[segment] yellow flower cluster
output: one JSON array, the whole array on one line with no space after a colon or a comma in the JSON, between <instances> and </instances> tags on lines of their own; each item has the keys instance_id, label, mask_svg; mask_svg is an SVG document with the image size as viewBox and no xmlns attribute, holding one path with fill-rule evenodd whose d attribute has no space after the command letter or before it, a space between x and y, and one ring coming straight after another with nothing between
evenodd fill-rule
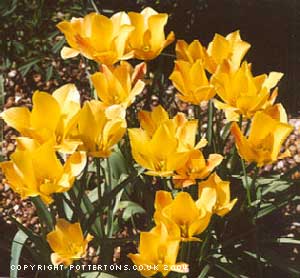
<instances>
[{"instance_id":1,"label":"yellow flower cluster","mask_svg":"<svg viewBox=\"0 0 300 278\"><path fill-rule=\"evenodd\" d=\"M281 145L293 129L287 122L287 118L283 107L274 103L278 93L277 84L284 74L277 72L273 72L256 76L253 76L250 64L242 60L250 47L250 44L241 39L239 31L236 31L224 37L218 34L215 35L213 39L206 49L197 39L189 44L182 40L178 40L176 46L176 58L175 65L173 73L169 77L175 87L179 92L177 95L180 100L196 105L216 97L213 101L216 108L225 112L226 120L235 122L243 119L252 120L252 127L250 131L249 138L245 139L238 125L234 123L231 130L236 142L239 153L242 158L249 162L255 162L259 166L271 163L284 156L279 154Z\"/></svg>"},{"instance_id":2,"label":"yellow flower cluster","mask_svg":"<svg viewBox=\"0 0 300 278\"><path fill-rule=\"evenodd\" d=\"M141 232L140 239L139 254L128 254L134 264L139 266L152 265L158 265L157 269L145 269L141 271L141 274L147 277L152 276L159 272L165 277L171 270L180 272L189 269L185 263L181 262L176 263L176 259L179 251L180 242L185 241L200 241L199 237L194 237L205 231L209 224L212 214L223 216L229 212L237 201L237 199L230 201L230 193L229 182L222 181L214 172L208 180L198 184L198 191L199 193L197 201L193 200L189 193L185 192L179 192L173 200L172 193L165 191L156 191L154 220L156 225L150 232Z\"/></svg>"},{"instance_id":3,"label":"yellow flower cluster","mask_svg":"<svg viewBox=\"0 0 300 278\"><path fill-rule=\"evenodd\" d=\"M80 175L86 164L87 156L106 158L110 156L114 147L120 140L126 132L127 124L125 119L126 113L126 108L134 102L136 96L141 93L145 85L142 79L146 71L146 64L142 63L134 67L124 60L134 58L145 60L151 60L158 56L164 48L174 40L174 35L172 31L165 39L164 29L169 15L158 13L151 8L146 8L140 13L128 13L122 12L115 14L110 18L96 13L89 14L83 18L73 18L70 22L66 21L61 22L57 26L64 34L70 47L64 47L60 53L64 59L74 57L80 53L87 58L94 60L99 63L100 71L90 76L99 100L86 101L81 108L79 93L74 84L67 84L54 91L52 95L46 92L35 91L32 98L33 106L31 110L26 107L15 107L8 109L1 113L2 119L10 126L17 130L21 135L17 140L17 148L8 161L0 163L2 169L11 188L23 198L40 196L43 202L48 205L53 202L53 194L67 192L72 186L76 177ZM80 223L71 224L63 219L58 219L55 230L47 235L47 239L54 252L51 256L52 263L70 265L74 259L80 259L84 254L91 237L83 238ZM120 64L113 65L120 61Z\"/></svg>"},{"instance_id":4,"label":"yellow flower cluster","mask_svg":"<svg viewBox=\"0 0 300 278\"><path fill-rule=\"evenodd\" d=\"M142 269L141 274L147 277L155 275L159 272L165 277L171 271L181 271L189 269L185 263L176 261L181 241L200 241L196 236L205 231L209 224L212 214L223 216L231 210L238 199L230 200L230 189L229 182L223 181L216 173L210 174L222 161L223 157L218 154L211 154L206 161L201 150L207 144L206 140L202 138L199 142L195 141L198 125L197 120L188 120L183 113L179 113L173 118L169 118L168 114L160 104L150 112L141 110L138 115L140 122L140 128L134 128L128 129L133 158L142 166L147 169L146 174L163 177L172 177L175 187L180 188L196 184L198 180L203 180L210 175L208 179L198 183L198 198L195 202L188 192L180 192L173 198L171 193L167 191L156 191L154 221L156 225L150 232L141 232L139 254L128 254L132 261ZM142 268L147 265L158 266L155 268Z\"/></svg>"},{"instance_id":5,"label":"yellow flower cluster","mask_svg":"<svg viewBox=\"0 0 300 278\"><path fill-rule=\"evenodd\" d=\"M165 39L164 28L167 22L168 15L163 13L158 13L150 7L146 7L141 13L131 12L127 13L123 12L116 13L111 18L95 13L91 13L82 18L72 18L70 22L66 21L60 22L57 26L61 32L65 35L67 41L70 47L64 47L60 55L65 59L77 56L79 53L89 59L94 60L99 63L108 65L112 65L121 60L126 60L134 57L143 60L151 60L158 56L164 48L175 40L173 31Z\"/></svg>"},{"instance_id":6,"label":"yellow flower cluster","mask_svg":"<svg viewBox=\"0 0 300 278\"><path fill-rule=\"evenodd\" d=\"M53 194L67 192L86 166L87 157L108 158L127 130L126 110L143 90L146 84L142 80L147 70L145 61L134 67L124 60L134 58L147 61L156 58L174 39L173 31L166 37L164 31L168 16L147 7L141 13L129 12L119 12L110 17L94 13L59 23L57 27L65 36L69 46L62 49L61 56L65 59L81 55L98 63L99 71L90 76L98 98L81 103L79 93L74 84L66 84L51 93L36 91L32 99L33 105L31 110L25 107L13 107L2 112L1 116L7 124L18 131L17 146L9 161L0 163L1 167L11 188L23 198L39 196L47 206L53 202ZM202 150L207 144L206 139L195 140L199 131L197 119L188 119L185 114L179 112L172 119L160 104L151 111L139 111L138 116L140 128L128 128L128 133L133 159L146 170L145 174L162 178L170 177L176 190L172 192L157 190L155 198L154 228L148 232L142 232L140 236L139 254L128 254L136 265L153 265L157 268L140 270L142 275L148 277L161 273L164 277L173 269L187 268L187 264L176 260L182 241L199 241L198 236L206 230L213 214L222 217L231 211L237 200L230 197L230 183L223 180L214 172L223 160L222 154L212 153L206 159ZM217 109L224 110L227 120L232 122L231 129L240 157L249 162L255 162L259 168L289 154L280 152L281 145L293 129L287 122L287 115L281 104L274 104L278 91L276 87L283 74L278 72L253 76L250 64L243 60L251 45L241 39L239 30L224 37L217 33L206 48L196 39L190 45L182 40L177 41L175 67L169 78L178 91L177 98L196 106L215 97L214 104ZM56 221L55 229L46 236L52 251L51 263L68 265L84 256L89 242L93 239L89 234L84 238L80 223L72 224L61 218ZM197 200L182 189L194 185L198 188ZM242 128L243 120L252 121L248 135Z\"/></svg>"},{"instance_id":7,"label":"yellow flower cluster","mask_svg":"<svg viewBox=\"0 0 300 278\"><path fill-rule=\"evenodd\" d=\"M164 177L173 176L178 187L192 185L196 179L201 179L206 178L217 165L221 163L222 159L221 155L215 154L211 154L207 162L200 149L204 147L207 143L205 139L201 139L199 142L195 142L198 124L198 120L188 120L183 113L178 113L174 118L170 119L167 113L162 106L156 106L152 112L142 111L139 114L140 123L141 127L128 129L133 158L142 166L148 170L145 174L156 176L160 176Z\"/></svg>"}]
</instances>

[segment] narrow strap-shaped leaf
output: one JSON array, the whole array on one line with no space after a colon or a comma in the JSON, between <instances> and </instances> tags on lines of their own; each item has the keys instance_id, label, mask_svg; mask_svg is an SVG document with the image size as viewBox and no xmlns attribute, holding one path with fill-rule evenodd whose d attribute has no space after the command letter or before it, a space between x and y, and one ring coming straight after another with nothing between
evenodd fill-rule
<instances>
[{"instance_id":1,"label":"narrow strap-shaped leaf","mask_svg":"<svg viewBox=\"0 0 300 278\"><path fill-rule=\"evenodd\" d=\"M18 272L17 265L19 264L19 260L22 250L23 247L28 237L28 235L21 230L19 230L15 235L12 244L11 251L10 270L10 277L13 278L17 278L18 276Z\"/></svg>"},{"instance_id":2,"label":"narrow strap-shaped leaf","mask_svg":"<svg viewBox=\"0 0 300 278\"><path fill-rule=\"evenodd\" d=\"M43 202L40 197L35 197L31 198L31 200L34 204L37 210L38 215L41 219L46 225L48 230L53 230L54 227L53 222L52 216L47 207Z\"/></svg>"},{"instance_id":3,"label":"narrow strap-shaped leaf","mask_svg":"<svg viewBox=\"0 0 300 278\"><path fill-rule=\"evenodd\" d=\"M212 267L208 264L206 265L205 266L202 270L199 276L197 277L199 278L203 278L207 277L207 275L209 271L211 268Z\"/></svg>"}]
</instances>

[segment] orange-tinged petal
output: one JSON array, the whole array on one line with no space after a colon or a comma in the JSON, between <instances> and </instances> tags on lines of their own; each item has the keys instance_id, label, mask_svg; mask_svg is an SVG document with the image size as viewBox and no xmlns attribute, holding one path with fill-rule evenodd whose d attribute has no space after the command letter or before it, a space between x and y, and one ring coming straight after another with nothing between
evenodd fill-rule
<instances>
[{"instance_id":1,"label":"orange-tinged petal","mask_svg":"<svg viewBox=\"0 0 300 278\"><path fill-rule=\"evenodd\" d=\"M154 204L156 211L160 211L165 207L171 203L173 199L171 193L166 191L164 191L160 190L162 191L157 191L155 197L155 204Z\"/></svg>"},{"instance_id":2,"label":"orange-tinged petal","mask_svg":"<svg viewBox=\"0 0 300 278\"><path fill-rule=\"evenodd\" d=\"M231 127L231 132L233 135L234 136L236 145L239 153L242 158L248 161L253 161L253 158L254 160L256 156L246 139L243 135L241 131L236 122L234 122Z\"/></svg>"}]
</instances>

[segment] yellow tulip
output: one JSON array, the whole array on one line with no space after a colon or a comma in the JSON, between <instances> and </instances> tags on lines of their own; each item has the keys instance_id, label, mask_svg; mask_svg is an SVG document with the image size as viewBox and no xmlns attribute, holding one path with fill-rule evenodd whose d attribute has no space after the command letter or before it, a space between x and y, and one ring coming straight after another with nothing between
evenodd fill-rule
<instances>
[{"instance_id":1,"label":"yellow tulip","mask_svg":"<svg viewBox=\"0 0 300 278\"><path fill-rule=\"evenodd\" d=\"M190 195L186 192L179 192L173 200L171 193L166 191L159 191L156 193L155 204L155 210L154 219L156 224L163 223L166 227L170 235L175 239L179 239L183 241L199 241L199 239L193 236L203 233L202 232L206 229L210 222L211 214L207 211L205 206L199 201L195 202Z\"/></svg>"},{"instance_id":2,"label":"yellow tulip","mask_svg":"<svg viewBox=\"0 0 300 278\"><path fill-rule=\"evenodd\" d=\"M236 72L230 74L226 69L226 63L223 64L212 77L212 83L215 87L218 95L222 100L223 102L215 100L215 106L219 109L224 110L228 121L237 121L240 115L249 119L252 118L255 112L265 109L273 104L277 96L277 89L276 87L270 95L271 89L276 86L276 85L281 78L283 74L278 72L271 72L268 76L265 74L254 77L251 72L251 65L244 62Z\"/></svg>"},{"instance_id":3,"label":"yellow tulip","mask_svg":"<svg viewBox=\"0 0 300 278\"><path fill-rule=\"evenodd\" d=\"M254 115L251 126L248 138L245 137L236 123L233 123L231 127L231 131L235 139L235 143L238 150L239 154L245 161L257 163L258 167L275 162L282 157L280 154L280 150L283 143L288 136L293 130L292 126L285 122L280 122L281 119L285 119L286 117L282 115L280 111L274 114L274 106L271 110L264 112L258 112ZM279 106L276 107L280 109Z\"/></svg>"},{"instance_id":4,"label":"yellow tulip","mask_svg":"<svg viewBox=\"0 0 300 278\"><path fill-rule=\"evenodd\" d=\"M209 58L209 57L206 50L199 41L200 40L194 40L191 44L187 44L184 40L177 40L176 47L175 52L176 50L176 58L177 60L181 60L191 63L189 64L193 64L198 60L199 60L205 65Z\"/></svg>"},{"instance_id":5,"label":"yellow tulip","mask_svg":"<svg viewBox=\"0 0 300 278\"><path fill-rule=\"evenodd\" d=\"M139 269L140 273L146 277L150 277L160 272L165 278L170 271L183 270L183 271L188 269L188 265L184 263L176 263L177 256L178 254L180 241L170 238L166 229L165 225L160 225L148 232L141 232L140 236L139 253L135 254L130 253L128 256Z\"/></svg>"},{"instance_id":6,"label":"yellow tulip","mask_svg":"<svg viewBox=\"0 0 300 278\"><path fill-rule=\"evenodd\" d=\"M146 72L146 64L144 63L137 65L134 70L129 63L122 61L119 66L112 68L102 65L102 72L98 72L92 75L91 79L96 91L99 98L105 105L110 106L116 104L122 104L125 108L134 102L136 96L141 93L145 85L143 81L139 80L135 80L138 75L142 72Z\"/></svg>"},{"instance_id":7,"label":"yellow tulip","mask_svg":"<svg viewBox=\"0 0 300 278\"><path fill-rule=\"evenodd\" d=\"M3 171L10 186L16 193L20 194L22 199L29 197L40 196L43 201L47 204L50 204L53 200L51 196L54 193L66 192L72 187L75 177L79 175L85 167L86 161L86 154L83 152L76 152L69 156L63 166L57 157L55 151L54 147L50 141L42 145L40 145L34 140L26 138L21 138L16 140L18 141L18 146L15 152L10 156L11 161L2 162L0 166Z\"/></svg>"},{"instance_id":8,"label":"yellow tulip","mask_svg":"<svg viewBox=\"0 0 300 278\"><path fill-rule=\"evenodd\" d=\"M141 128L145 130L150 137L152 137L154 133L161 124L169 120L169 116L166 110L160 105L156 106L156 108L155 106L151 112L147 111L141 111L138 113L138 117L140 124Z\"/></svg>"},{"instance_id":9,"label":"yellow tulip","mask_svg":"<svg viewBox=\"0 0 300 278\"><path fill-rule=\"evenodd\" d=\"M187 187L193 184L195 184L197 179L204 179L223 161L223 156L218 154L210 154L206 161L203 154L200 150L195 150L190 153L189 158L184 167L176 170L176 175L172 177L176 188L180 188Z\"/></svg>"},{"instance_id":10,"label":"yellow tulip","mask_svg":"<svg viewBox=\"0 0 300 278\"><path fill-rule=\"evenodd\" d=\"M73 263L73 260L77 260L85 256L88 244L94 237L89 234L84 238L80 224L79 222L72 224L64 219L58 219L56 223L55 229L51 232L47 234L47 241L54 252L51 255L51 261L53 265L57 265L64 264L66 267Z\"/></svg>"},{"instance_id":11,"label":"yellow tulip","mask_svg":"<svg viewBox=\"0 0 300 278\"><path fill-rule=\"evenodd\" d=\"M182 167L188 158L188 152L178 152L177 149L178 145L178 141L175 137L175 133L171 131L168 127L166 123L159 125L152 138L143 130L138 128L133 128L128 130L132 152L133 157L140 165L148 170L146 174L150 175L166 177L172 175L174 171L178 167Z\"/></svg>"},{"instance_id":12,"label":"yellow tulip","mask_svg":"<svg viewBox=\"0 0 300 278\"><path fill-rule=\"evenodd\" d=\"M140 111L138 115L141 127L147 134L151 138L155 132L161 124L165 124L169 128L171 132L174 132L175 136L178 140L179 144L178 148L181 152L204 147L207 142L205 139L201 139L195 147L195 137L197 132L198 124L198 120L187 120L185 114L178 112L174 118L170 119L166 110L160 105L157 105L151 112L147 111Z\"/></svg>"},{"instance_id":13,"label":"yellow tulip","mask_svg":"<svg viewBox=\"0 0 300 278\"><path fill-rule=\"evenodd\" d=\"M80 96L76 88L73 84L67 84L54 91L52 95L45 92L36 91L33 96L33 107L31 112L27 107L16 107L10 108L1 113L1 116L8 125L16 129L23 136L35 139L41 144L51 140L53 141L57 150L67 153L73 153L81 142L70 138L70 133L72 129L76 124L80 109Z\"/></svg>"},{"instance_id":14,"label":"yellow tulip","mask_svg":"<svg viewBox=\"0 0 300 278\"><path fill-rule=\"evenodd\" d=\"M175 88L181 93L177 94L178 98L185 102L188 102L197 105L204 101L207 101L213 97L216 93L213 86L209 82L206 75L204 67L201 61L198 60L192 64L181 60L177 60L179 61L175 61L175 66L174 70L169 78L172 82Z\"/></svg>"},{"instance_id":15,"label":"yellow tulip","mask_svg":"<svg viewBox=\"0 0 300 278\"><path fill-rule=\"evenodd\" d=\"M146 7L141 13L131 12L128 13L131 23L135 27L134 31L130 35L127 44L128 48L134 51L135 58L143 60L151 60L157 57L161 52L167 46L174 41L174 34L172 31L165 39L164 28L168 19L168 15L164 13L158 13L150 7Z\"/></svg>"},{"instance_id":16,"label":"yellow tulip","mask_svg":"<svg viewBox=\"0 0 300 278\"><path fill-rule=\"evenodd\" d=\"M170 119L167 113L160 105L152 110L152 112L142 111L139 114L141 128L133 128L128 130L132 151L133 158L142 166L150 171L145 172L149 175L168 176L173 174L175 170L184 166L189 156L189 152L195 149L198 149L206 145L206 140L202 139L195 146L195 140L197 129L197 120L188 121L185 117L183 113L179 113L172 119Z\"/></svg>"},{"instance_id":17,"label":"yellow tulip","mask_svg":"<svg viewBox=\"0 0 300 278\"><path fill-rule=\"evenodd\" d=\"M134 27L130 25L130 21L127 14L124 11L119 13L115 14L110 18L106 17L106 16L94 13L90 13L83 18L72 18L70 22L66 21L60 22L57 26L60 31L64 34L70 47L64 47L61 52L61 55L63 59L71 58L76 56L80 53L87 58L103 64L110 65L124 59L129 59L133 57L133 52L125 52L125 46L129 35L134 29Z\"/></svg>"},{"instance_id":18,"label":"yellow tulip","mask_svg":"<svg viewBox=\"0 0 300 278\"><path fill-rule=\"evenodd\" d=\"M251 45L241 39L239 30L231 33L224 37L216 33L213 39L209 44L207 48L207 53L209 57L206 63L206 67L209 72L213 74L217 69L225 60L229 66L228 71L232 72L236 71L240 66L242 60L249 49Z\"/></svg>"},{"instance_id":19,"label":"yellow tulip","mask_svg":"<svg viewBox=\"0 0 300 278\"><path fill-rule=\"evenodd\" d=\"M199 200L206 208L210 213L214 213L222 217L231 211L237 200L236 198L230 201L230 182L221 180L221 178L214 172L207 180L199 183L198 186L198 196Z\"/></svg>"},{"instance_id":20,"label":"yellow tulip","mask_svg":"<svg viewBox=\"0 0 300 278\"><path fill-rule=\"evenodd\" d=\"M79 149L88 152L88 154L94 157L109 157L113 148L123 136L126 130L125 109L119 105L115 105L107 107L100 101L93 100L91 101L86 101L80 113L78 121L78 128L76 137L80 139L84 144L79 146Z\"/></svg>"}]
</instances>

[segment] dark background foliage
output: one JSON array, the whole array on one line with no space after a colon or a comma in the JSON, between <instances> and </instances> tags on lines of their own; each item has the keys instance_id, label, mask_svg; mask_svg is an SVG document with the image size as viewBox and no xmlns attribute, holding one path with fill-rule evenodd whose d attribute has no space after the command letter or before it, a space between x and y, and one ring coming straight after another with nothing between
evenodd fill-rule
<instances>
[{"instance_id":1,"label":"dark background foliage","mask_svg":"<svg viewBox=\"0 0 300 278\"><path fill-rule=\"evenodd\" d=\"M280 71L285 73L284 79L280 83L280 89L279 100L283 102L289 112L293 115L297 114L300 100L299 96L300 60L298 54L300 47L300 1L294 0L178 0L135 0L92 1L82 0L69 1L35 0L1 0L0 4L1 26L1 38L0 47L2 56L1 67L3 71L16 67L25 76L33 72L40 72L46 81L53 78L59 78L52 61L59 59L59 52L64 42L55 26L60 20L76 16L83 16L87 13L93 11L94 3L102 13L109 15L113 12L124 10L128 11L132 10L139 11L146 6L150 6L161 12L166 12L171 15L166 30L174 30L177 39L184 39L189 42L198 38L205 46L213 38L214 32L224 35L237 29L241 30L242 38L251 43L252 47L246 58L249 62L253 62L253 70L255 74L267 73L271 71ZM173 65L172 59L167 59L166 62L170 72ZM164 51L169 52L174 52L174 44Z\"/></svg>"}]
</instances>

